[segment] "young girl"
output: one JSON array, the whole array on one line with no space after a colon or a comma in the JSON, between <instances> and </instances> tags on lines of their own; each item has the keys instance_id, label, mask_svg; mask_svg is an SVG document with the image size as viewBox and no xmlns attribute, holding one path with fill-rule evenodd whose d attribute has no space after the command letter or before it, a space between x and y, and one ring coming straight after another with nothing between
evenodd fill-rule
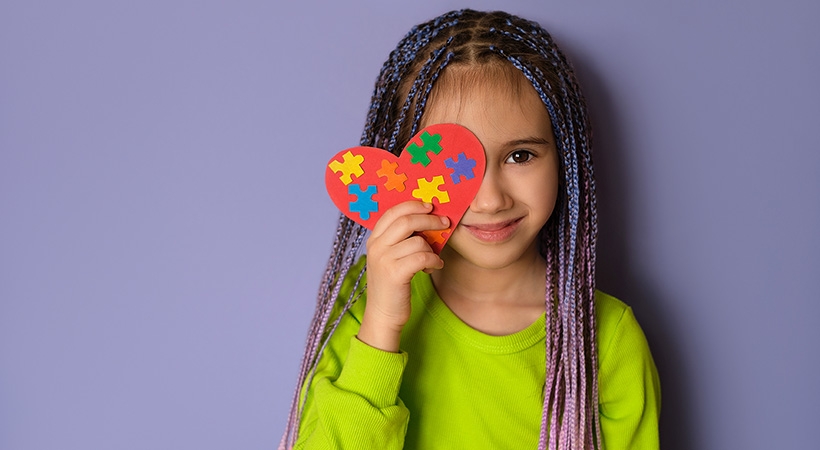
<instances>
[{"instance_id":1,"label":"young girl","mask_svg":"<svg viewBox=\"0 0 820 450\"><path fill-rule=\"evenodd\" d=\"M439 256L418 233L449 228L451 223L431 213L431 204L403 202L385 212L371 233L342 215L322 285L281 449L445 449L458 448L527 449L658 448L659 381L645 338L629 307L595 289L596 210L589 125L584 102L571 67L547 33L539 25L502 12L487 13L465 10L448 13L412 29L392 52L377 81L361 143L398 154L412 136L427 124L456 123L471 129L486 150L486 169L481 187Z\"/></svg>"}]
</instances>

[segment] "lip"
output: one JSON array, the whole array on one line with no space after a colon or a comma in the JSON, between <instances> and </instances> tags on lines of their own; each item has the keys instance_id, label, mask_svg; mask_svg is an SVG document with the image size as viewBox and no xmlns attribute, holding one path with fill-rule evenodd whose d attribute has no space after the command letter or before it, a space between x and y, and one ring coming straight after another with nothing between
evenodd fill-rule
<instances>
[{"instance_id":1,"label":"lip","mask_svg":"<svg viewBox=\"0 0 820 450\"><path fill-rule=\"evenodd\" d=\"M517 229L523 217L519 217L508 221L491 223L465 224L460 224L476 238L481 241L494 243L495 242L502 242L508 239Z\"/></svg>"}]
</instances>

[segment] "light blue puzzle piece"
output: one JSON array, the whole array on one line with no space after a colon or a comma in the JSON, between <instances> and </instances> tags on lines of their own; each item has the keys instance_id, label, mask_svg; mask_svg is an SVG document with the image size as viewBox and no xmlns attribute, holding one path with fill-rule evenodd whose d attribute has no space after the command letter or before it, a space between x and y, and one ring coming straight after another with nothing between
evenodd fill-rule
<instances>
[{"instance_id":1,"label":"light blue puzzle piece","mask_svg":"<svg viewBox=\"0 0 820 450\"><path fill-rule=\"evenodd\" d=\"M350 184L348 187L348 194L356 195L357 199L349 203L349 211L359 213L362 220L369 220L370 216L370 213L378 211L378 203L371 198L377 193L377 187L374 185L369 185L363 190L359 184Z\"/></svg>"}]
</instances>

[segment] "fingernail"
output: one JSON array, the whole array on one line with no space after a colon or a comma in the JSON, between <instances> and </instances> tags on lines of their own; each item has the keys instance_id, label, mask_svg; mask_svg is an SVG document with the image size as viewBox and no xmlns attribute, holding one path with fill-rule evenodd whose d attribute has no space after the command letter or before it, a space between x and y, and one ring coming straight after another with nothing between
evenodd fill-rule
<instances>
[{"instance_id":1,"label":"fingernail","mask_svg":"<svg viewBox=\"0 0 820 450\"><path fill-rule=\"evenodd\" d=\"M449 226L449 222L450 222L448 217L444 216L440 216L441 223L445 226Z\"/></svg>"},{"instance_id":2,"label":"fingernail","mask_svg":"<svg viewBox=\"0 0 820 450\"><path fill-rule=\"evenodd\" d=\"M431 209L433 207L432 203L424 202L423 203L424 207L427 209Z\"/></svg>"}]
</instances>

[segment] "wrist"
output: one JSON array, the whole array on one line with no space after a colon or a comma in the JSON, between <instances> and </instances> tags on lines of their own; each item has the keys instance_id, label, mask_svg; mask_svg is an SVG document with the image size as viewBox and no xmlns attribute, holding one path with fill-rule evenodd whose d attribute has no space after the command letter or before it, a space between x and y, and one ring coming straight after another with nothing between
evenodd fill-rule
<instances>
[{"instance_id":1,"label":"wrist","mask_svg":"<svg viewBox=\"0 0 820 450\"><path fill-rule=\"evenodd\" d=\"M361 326L358 333L357 338L364 343L370 346L381 350L395 353L399 351L401 333L403 325L392 324L388 322L374 318L365 311Z\"/></svg>"}]
</instances>

